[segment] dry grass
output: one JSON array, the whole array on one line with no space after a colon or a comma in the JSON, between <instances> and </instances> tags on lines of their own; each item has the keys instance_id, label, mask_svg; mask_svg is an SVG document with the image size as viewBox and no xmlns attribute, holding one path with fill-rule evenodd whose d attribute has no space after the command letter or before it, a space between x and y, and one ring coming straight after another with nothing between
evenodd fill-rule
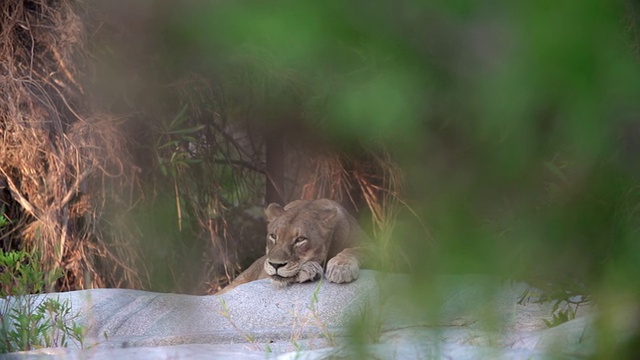
<instances>
[{"instance_id":1,"label":"dry grass","mask_svg":"<svg viewBox=\"0 0 640 360\"><path fill-rule=\"evenodd\" d=\"M1 200L12 223L2 235L3 247L35 249L41 253L45 269L62 269L65 276L59 284L50 284L51 289L63 290L122 285L135 286L141 283L140 277L131 265L133 253L112 253L106 243L117 240L106 238L102 232L106 194L95 189L124 188L132 186L133 167L129 163L124 139L119 134L118 121L107 115L93 112L84 93L81 68L84 64L84 26L78 14L82 11L75 0L53 0L3 1L0 6L0 125L0 177L7 186Z\"/></svg>"},{"instance_id":2,"label":"dry grass","mask_svg":"<svg viewBox=\"0 0 640 360\"><path fill-rule=\"evenodd\" d=\"M377 259L372 265L393 271L403 269L408 266L408 258L401 252L402 244L394 238L398 217L402 211L408 212L416 220L421 224L424 231L422 235L428 242L432 239L426 226L422 224L419 217L404 199L404 173L394 161L388 151L384 148L376 151L369 150L357 157L343 153L329 152L320 153L307 162L311 164L311 170L302 176L301 184L294 184L294 188L299 186L302 199L330 198L343 204L351 205L353 210L360 213L364 212L370 215L372 231L378 250ZM297 153L293 156L304 157L309 155ZM361 208L364 204L367 211Z\"/></svg>"}]
</instances>

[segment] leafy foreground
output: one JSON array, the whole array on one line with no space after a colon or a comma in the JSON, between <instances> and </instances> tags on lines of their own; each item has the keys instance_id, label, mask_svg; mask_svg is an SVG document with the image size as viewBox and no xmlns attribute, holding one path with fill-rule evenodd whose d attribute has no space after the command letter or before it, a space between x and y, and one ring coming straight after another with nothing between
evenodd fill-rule
<instances>
[{"instance_id":1,"label":"leafy foreground","mask_svg":"<svg viewBox=\"0 0 640 360\"><path fill-rule=\"evenodd\" d=\"M40 268L40 258L36 255L24 252L13 252L5 253L0 250L0 308L0 353L29 350L47 347L64 347L73 344L82 348L83 344L84 329L75 322L79 315L72 312L72 306L69 299L60 300L55 294L43 295L29 295L42 293L48 285L56 281L61 276L55 272L45 273Z\"/></svg>"}]
</instances>

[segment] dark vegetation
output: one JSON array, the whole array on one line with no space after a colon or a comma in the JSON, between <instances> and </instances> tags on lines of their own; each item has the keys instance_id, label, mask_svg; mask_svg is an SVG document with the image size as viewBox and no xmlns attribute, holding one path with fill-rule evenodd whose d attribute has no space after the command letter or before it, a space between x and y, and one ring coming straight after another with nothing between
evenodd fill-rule
<instances>
[{"instance_id":1,"label":"dark vegetation","mask_svg":"<svg viewBox=\"0 0 640 360\"><path fill-rule=\"evenodd\" d=\"M400 173L382 147L371 152L358 145L341 152L332 148L325 137L315 135L317 126L302 124L305 86L296 74L280 74L256 53L228 60L225 64L205 64L179 57L170 42L162 42L174 20L167 8L144 2L132 5L78 1L5 1L2 6L2 157L0 161L3 212L2 245L4 250L28 249L40 251L45 268L63 271L63 278L49 285L49 290L70 290L97 287L125 287L194 293L215 292L264 251L262 207L266 202L286 202L300 198L328 197L339 200L356 212L369 208L378 230L387 226L385 202L396 201L400 190Z\"/></svg>"},{"instance_id":2,"label":"dark vegetation","mask_svg":"<svg viewBox=\"0 0 640 360\"><path fill-rule=\"evenodd\" d=\"M640 304L640 165L639 9L631 2L595 0L578 3L542 1L534 3L453 1L350 2L150 1L15 0L0 3L0 207L4 220L0 232L3 250L22 249L39 251L44 270L60 270L64 276L48 286L51 291L100 287L124 287L193 293L214 293L263 251L264 239L261 209L267 202L328 197L340 201L356 214L380 245L382 264L426 278L439 273L490 272L529 281L558 298L589 294L602 303ZM394 246L405 248L404 254L388 260ZM422 281L418 296L428 292L428 281Z\"/></svg>"}]
</instances>

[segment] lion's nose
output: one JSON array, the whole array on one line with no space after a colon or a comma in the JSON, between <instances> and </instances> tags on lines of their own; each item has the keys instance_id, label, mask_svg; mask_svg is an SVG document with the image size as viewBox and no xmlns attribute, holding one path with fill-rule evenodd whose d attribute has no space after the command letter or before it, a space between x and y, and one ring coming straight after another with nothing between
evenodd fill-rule
<instances>
[{"instance_id":1,"label":"lion's nose","mask_svg":"<svg viewBox=\"0 0 640 360\"><path fill-rule=\"evenodd\" d=\"M276 271L280 268L286 265L287 264L286 262L282 263L278 263L270 262L269 263Z\"/></svg>"}]
</instances>

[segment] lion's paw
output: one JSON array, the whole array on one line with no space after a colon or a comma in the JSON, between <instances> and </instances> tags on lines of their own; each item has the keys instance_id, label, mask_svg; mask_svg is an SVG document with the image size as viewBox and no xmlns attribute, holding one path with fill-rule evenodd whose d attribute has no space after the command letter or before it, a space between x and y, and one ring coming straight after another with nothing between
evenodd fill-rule
<instances>
[{"instance_id":1,"label":"lion's paw","mask_svg":"<svg viewBox=\"0 0 640 360\"><path fill-rule=\"evenodd\" d=\"M358 278L359 270L359 265L358 260L352 257L342 256L339 255L331 259L330 259L327 265L326 277L330 282L339 283L346 283L354 281Z\"/></svg>"},{"instance_id":2,"label":"lion's paw","mask_svg":"<svg viewBox=\"0 0 640 360\"><path fill-rule=\"evenodd\" d=\"M322 272L322 267L318 262L312 261L308 261L302 265L300 270L297 275L296 282L300 283L317 280L321 276Z\"/></svg>"}]
</instances>

